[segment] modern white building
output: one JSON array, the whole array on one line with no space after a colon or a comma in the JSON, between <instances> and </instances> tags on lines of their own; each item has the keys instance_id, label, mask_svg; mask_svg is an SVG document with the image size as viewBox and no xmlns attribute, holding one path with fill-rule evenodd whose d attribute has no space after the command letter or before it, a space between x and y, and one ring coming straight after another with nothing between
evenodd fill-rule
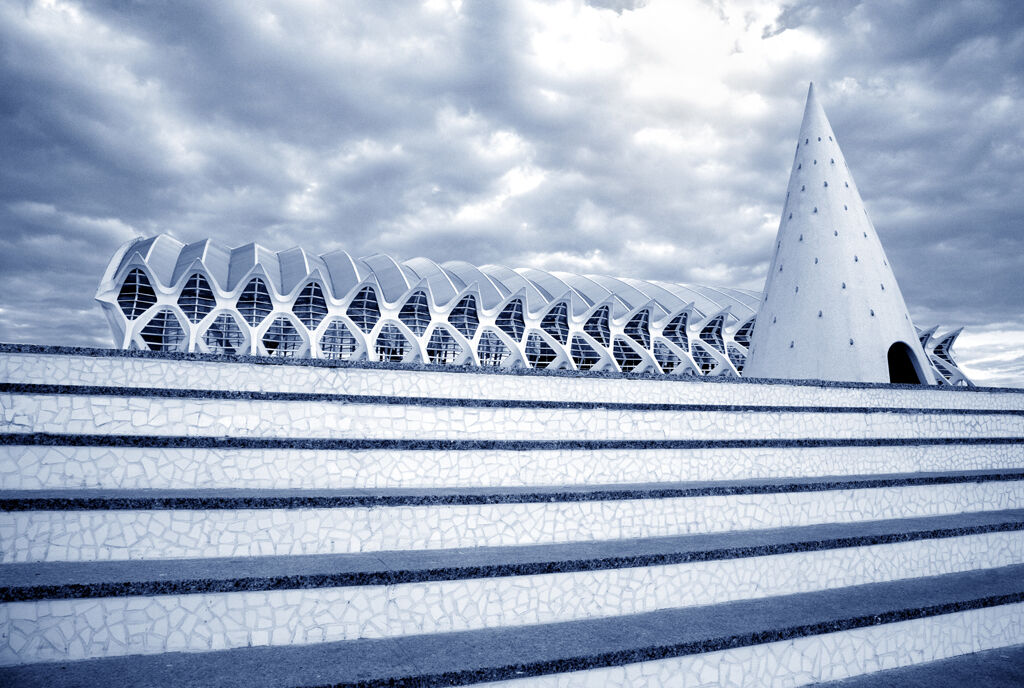
<instances>
[{"instance_id":1,"label":"modern white building","mask_svg":"<svg viewBox=\"0 0 1024 688\"><path fill-rule=\"evenodd\" d=\"M914 330L880 244L812 91L765 293L618 278L371 256L184 243L166 235L131 241L114 254L97 295L124 350L0 344L0 686L435 685L657 687L712 680L731 687L826 682L990 650L1024 659L1024 389L951 387L967 384L948 354L956 335ZM940 668L966 685L991 654ZM532 374L526 368L601 370L609 373ZM874 683L906 684L905 675L879 674Z\"/></svg>"},{"instance_id":2,"label":"modern white building","mask_svg":"<svg viewBox=\"0 0 1024 688\"><path fill-rule=\"evenodd\" d=\"M380 254L357 259L342 250L316 256L300 248L275 253L255 244L229 250L209 240L186 245L165 234L124 245L114 257L97 297L104 306L118 345L124 348L442 364L696 374L739 374L743 366L760 294L750 291L494 266L476 267L464 262L435 263L423 257L402 261Z\"/></svg>"},{"instance_id":3,"label":"modern white building","mask_svg":"<svg viewBox=\"0 0 1024 688\"><path fill-rule=\"evenodd\" d=\"M187 244L165 234L126 243L113 256L97 292L119 348L241 355L261 355L434 364L567 369L681 375L774 377L970 385L950 354L958 330L936 337L936 328L919 332L913 327L894 276L812 87L809 97L771 269L763 294L748 290L487 265L478 267L459 261L438 264L424 257L400 260L381 254L357 258L341 250L319 255L297 248L275 252L253 243L232 250L209 239Z\"/></svg>"}]
</instances>

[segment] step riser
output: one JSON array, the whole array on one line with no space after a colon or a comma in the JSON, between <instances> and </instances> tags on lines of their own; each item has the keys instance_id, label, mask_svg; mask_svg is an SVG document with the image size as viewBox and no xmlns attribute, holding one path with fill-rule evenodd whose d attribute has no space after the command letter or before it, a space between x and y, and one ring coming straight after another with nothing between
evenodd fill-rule
<instances>
[{"instance_id":1,"label":"step riser","mask_svg":"<svg viewBox=\"0 0 1024 688\"><path fill-rule=\"evenodd\" d=\"M1009 532L725 560L633 568L389 585L290 590L17 602L0 605L0 626L12 629L0 651L0 665L178 651L202 651L254 645L285 645L546 623L647 612L662 609L709 604L1024 563L1024 532Z\"/></svg>"},{"instance_id":2,"label":"step riser","mask_svg":"<svg viewBox=\"0 0 1024 688\"><path fill-rule=\"evenodd\" d=\"M562 485L599 485L691 481L713 481L802 476L810 477L925 472L946 472L1024 468L1024 443L1017 444L853 447L772 448L535 450L354 450L90 447L58 446L0 446L0 488L14 490L75 489L180 489L203 488L277 489L300 488L316 489L379 488L496 487Z\"/></svg>"},{"instance_id":3,"label":"step riser","mask_svg":"<svg viewBox=\"0 0 1024 688\"><path fill-rule=\"evenodd\" d=\"M634 379L549 375L521 375L332 367L301 365L276 365L274 361L262 360L262 364L153 359L117 356L67 356L63 355L4 353L0 355L0 380L19 383L246 390L251 391L419 396L469 399L591 401L630 403L653 400L662 403L925 407L934 408L1024 409L1024 398L1015 394L983 394L936 388L900 389L827 386L802 386L735 382Z\"/></svg>"},{"instance_id":4,"label":"step riser","mask_svg":"<svg viewBox=\"0 0 1024 688\"><path fill-rule=\"evenodd\" d=\"M1024 508L1024 481L1007 481L999 482L723 496L573 502L360 508L77 511L39 511L0 513L0 563L263 556L524 545L653 537L930 516L992 510Z\"/></svg>"},{"instance_id":5,"label":"step riser","mask_svg":"<svg viewBox=\"0 0 1024 688\"><path fill-rule=\"evenodd\" d=\"M6 431L87 434L414 439L553 440L698 440L731 439L1024 437L1024 416L896 413L735 412L715 411L638 411L611 409L489 408L414 406L287 401L219 400L130 397L0 394L0 411Z\"/></svg>"},{"instance_id":6,"label":"step riser","mask_svg":"<svg viewBox=\"0 0 1024 688\"><path fill-rule=\"evenodd\" d=\"M605 668L478 684L479 688L630 688L634 686L649 688L702 688L708 686L722 686L730 688L759 688L770 685L797 686L835 680L1019 644L1024 636L1024 604L1013 604L836 632L701 654L641 662Z\"/></svg>"}]
</instances>

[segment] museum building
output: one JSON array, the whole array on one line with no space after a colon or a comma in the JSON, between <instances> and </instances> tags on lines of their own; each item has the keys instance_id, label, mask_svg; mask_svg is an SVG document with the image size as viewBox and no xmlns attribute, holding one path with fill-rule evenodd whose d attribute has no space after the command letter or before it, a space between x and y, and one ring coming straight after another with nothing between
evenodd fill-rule
<instances>
[{"instance_id":1,"label":"museum building","mask_svg":"<svg viewBox=\"0 0 1024 688\"><path fill-rule=\"evenodd\" d=\"M954 337L914 328L892 269L811 88L763 292L386 257L222 247L209 240L186 245L167 235L128 242L112 257L98 293L119 350L0 344L0 685L505 686L509 688L802 685L870 674L871 685L921 683L922 676L988 677L1024 655L1024 390L970 386L948 354ZM926 664L973 653L953 664Z\"/></svg>"},{"instance_id":2,"label":"museum building","mask_svg":"<svg viewBox=\"0 0 1024 688\"><path fill-rule=\"evenodd\" d=\"M756 323L763 356L754 362L754 376L971 385L950 354L959 329L937 337L935 327L923 331L912 326L896 281L830 127L811 88L765 293L748 290L488 265L478 267L458 260L439 264L421 257L401 261L382 253L358 258L340 249L319 256L299 247L275 252L254 243L230 249L208 239L186 245L168 234L127 242L114 254L97 292L119 348L149 350L519 368L567 369L698 376L742 376L748 365ZM894 364L910 372L893 374ZM905 362L893 363L894 350Z\"/></svg>"}]
</instances>

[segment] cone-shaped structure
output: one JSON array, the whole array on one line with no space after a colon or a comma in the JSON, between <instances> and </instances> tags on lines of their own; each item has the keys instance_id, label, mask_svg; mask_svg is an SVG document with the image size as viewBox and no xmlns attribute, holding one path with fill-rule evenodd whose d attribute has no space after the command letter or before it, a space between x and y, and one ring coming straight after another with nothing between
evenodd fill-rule
<instances>
[{"instance_id":1,"label":"cone-shaped structure","mask_svg":"<svg viewBox=\"0 0 1024 688\"><path fill-rule=\"evenodd\" d=\"M879 382L914 382L934 384L930 366L919 342L894 275L825 114L815 96L812 83L809 92L772 261L754 331L745 375L753 377Z\"/></svg>"}]
</instances>

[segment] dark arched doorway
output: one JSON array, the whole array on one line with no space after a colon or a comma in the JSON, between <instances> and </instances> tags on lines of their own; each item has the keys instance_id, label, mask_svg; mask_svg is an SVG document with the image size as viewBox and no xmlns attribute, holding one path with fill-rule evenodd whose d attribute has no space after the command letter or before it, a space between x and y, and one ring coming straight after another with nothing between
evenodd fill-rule
<instances>
[{"instance_id":1,"label":"dark arched doorway","mask_svg":"<svg viewBox=\"0 0 1024 688\"><path fill-rule=\"evenodd\" d=\"M888 363L890 382L904 384L924 384L919 366L911 348L906 343L897 341L888 349Z\"/></svg>"}]
</instances>

